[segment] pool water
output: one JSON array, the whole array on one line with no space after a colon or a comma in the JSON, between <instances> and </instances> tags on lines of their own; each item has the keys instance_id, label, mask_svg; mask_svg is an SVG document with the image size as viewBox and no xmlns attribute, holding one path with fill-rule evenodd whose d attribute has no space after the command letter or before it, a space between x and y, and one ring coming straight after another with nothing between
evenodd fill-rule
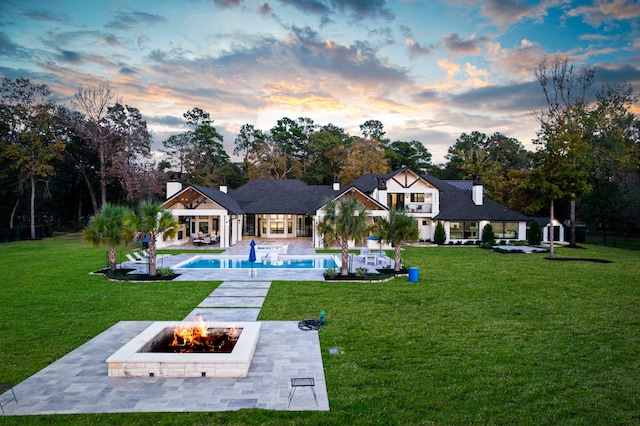
<instances>
[{"instance_id":1,"label":"pool water","mask_svg":"<svg viewBox=\"0 0 640 426\"><path fill-rule=\"evenodd\" d=\"M247 260L220 258L198 258L176 266L177 268L194 269L252 269L250 268L259 269L313 269L317 268L324 269L331 267L336 268L334 260L330 258L310 258L288 259L281 259L274 263L257 261L252 263Z\"/></svg>"}]
</instances>

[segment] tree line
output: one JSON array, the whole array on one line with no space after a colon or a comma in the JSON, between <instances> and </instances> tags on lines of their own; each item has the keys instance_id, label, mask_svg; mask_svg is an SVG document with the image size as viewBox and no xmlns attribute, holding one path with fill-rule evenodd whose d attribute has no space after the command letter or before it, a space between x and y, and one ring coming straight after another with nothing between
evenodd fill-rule
<instances>
[{"instance_id":1,"label":"tree line","mask_svg":"<svg viewBox=\"0 0 640 426\"><path fill-rule=\"evenodd\" d=\"M580 221L596 229L624 228L631 231L640 228L640 120L631 112L637 98L630 84L606 85L595 91L595 70L587 66L575 67L564 57L543 58L535 74L547 104L533 112L540 124L533 152L526 150L521 142L498 132L488 135L478 131L463 132L449 149L443 164L433 164L431 153L421 141L390 140L379 120L368 120L360 125L360 134L353 136L335 124L318 124L308 117L279 119L271 129L261 130L250 124L242 125L234 141L233 155L240 161L232 161L208 111L195 107L182 115L188 130L161 141L165 160L154 162L151 149L152 137L139 109L123 103L108 84L79 88L71 101L62 106L52 101L50 88L25 78L3 79L0 88L0 229L28 224L34 239L36 222L53 221L58 229L78 229L106 203L132 205L141 200L161 200L167 171L179 172L184 183L217 187L223 176L232 189L254 179L300 179L309 184L331 184L337 175L344 186L366 173L388 173L404 165L442 179L471 179L481 174L489 198L529 215L553 215L574 225Z\"/></svg>"}]
</instances>

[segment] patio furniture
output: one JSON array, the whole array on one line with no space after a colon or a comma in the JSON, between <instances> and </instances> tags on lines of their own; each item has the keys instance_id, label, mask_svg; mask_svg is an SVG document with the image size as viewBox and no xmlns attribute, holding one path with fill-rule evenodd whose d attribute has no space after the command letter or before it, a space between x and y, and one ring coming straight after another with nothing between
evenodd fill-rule
<instances>
[{"instance_id":1,"label":"patio furniture","mask_svg":"<svg viewBox=\"0 0 640 426\"><path fill-rule=\"evenodd\" d=\"M366 265L373 264L371 265L376 265L378 260L378 254L374 252L371 252L364 255L365 259L365 263Z\"/></svg>"},{"instance_id":2,"label":"patio furniture","mask_svg":"<svg viewBox=\"0 0 640 426\"><path fill-rule=\"evenodd\" d=\"M144 250L142 253L138 252L133 252L133 256L137 259L139 260L146 261L148 260L148 251L146 254Z\"/></svg>"},{"instance_id":3,"label":"patio furniture","mask_svg":"<svg viewBox=\"0 0 640 426\"><path fill-rule=\"evenodd\" d=\"M11 402L11 401L15 401L17 405L19 403L18 402L15 394L13 388L14 384L12 383L4 383L0 384L0 395L2 395L11 391L12 396L13 397L4 402L0 402L0 409L4 415L4 408L2 408Z\"/></svg>"},{"instance_id":4,"label":"patio furniture","mask_svg":"<svg viewBox=\"0 0 640 426\"><path fill-rule=\"evenodd\" d=\"M314 378L291 378L291 390L289 394L288 406L290 406L292 400L294 396L297 387L310 387L313 393L314 398L317 405L319 406L316 395L315 390L315 382Z\"/></svg>"},{"instance_id":5,"label":"patio furniture","mask_svg":"<svg viewBox=\"0 0 640 426\"><path fill-rule=\"evenodd\" d=\"M134 258L131 254L127 254L125 255L129 260L129 261L125 263L142 264L147 264L148 262L148 258Z\"/></svg>"}]
</instances>

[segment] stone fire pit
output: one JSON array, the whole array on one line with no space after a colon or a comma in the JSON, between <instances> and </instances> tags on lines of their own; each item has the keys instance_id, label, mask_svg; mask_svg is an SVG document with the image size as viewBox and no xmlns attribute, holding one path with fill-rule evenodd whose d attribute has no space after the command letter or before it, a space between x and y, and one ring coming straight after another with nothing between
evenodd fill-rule
<instances>
[{"instance_id":1,"label":"stone fire pit","mask_svg":"<svg viewBox=\"0 0 640 426\"><path fill-rule=\"evenodd\" d=\"M164 338L168 334L173 335L175 327L186 324L176 320L175 322L155 322L112 355L106 361L108 365L108 376L113 377L243 377L247 375L259 336L260 322L242 322L234 323L216 322L207 324L208 329L217 329L238 328L239 336L231 353L212 352L208 353L176 353L148 352L155 342Z\"/></svg>"}]
</instances>

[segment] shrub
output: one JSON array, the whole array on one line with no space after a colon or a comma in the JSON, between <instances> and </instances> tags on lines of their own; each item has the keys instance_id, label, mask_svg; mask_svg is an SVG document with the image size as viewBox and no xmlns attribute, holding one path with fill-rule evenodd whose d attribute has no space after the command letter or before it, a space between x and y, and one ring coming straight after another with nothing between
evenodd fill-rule
<instances>
[{"instance_id":1,"label":"shrub","mask_svg":"<svg viewBox=\"0 0 640 426\"><path fill-rule=\"evenodd\" d=\"M491 224L487 224L483 227L482 236L482 246L491 246L495 245L496 241L495 240L495 235Z\"/></svg>"},{"instance_id":2,"label":"shrub","mask_svg":"<svg viewBox=\"0 0 640 426\"><path fill-rule=\"evenodd\" d=\"M163 277L169 277L174 275L174 272L172 268L168 267L164 267L162 268L158 268L157 271L158 275L162 276Z\"/></svg>"},{"instance_id":3,"label":"shrub","mask_svg":"<svg viewBox=\"0 0 640 426\"><path fill-rule=\"evenodd\" d=\"M368 273L368 269L364 267L357 267L355 271L355 275L360 278L364 278Z\"/></svg>"},{"instance_id":4,"label":"shrub","mask_svg":"<svg viewBox=\"0 0 640 426\"><path fill-rule=\"evenodd\" d=\"M443 223L439 220L436 226L434 234L434 238L433 240L435 244L441 245L445 243L446 239L446 235Z\"/></svg>"},{"instance_id":5,"label":"shrub","mask_svg":"<svg viewBox=\"0 0 640 426\"><path fill-rule=\"evenodd\" d=\"M324 276L330 278L335 278L337 274L337 273L336 269L332 267L328 267L325 271Z\"/></svg>"},{"instance_id":6,"label":"shrub","mask_svg":"<svg viewBox=\"0 0 640 426\"><path fill-rule=\"evenodd\" d=\"M542 229L540 225L537 221L534 220L531 225L528 235L528 243L531 245L540 245L540 244L542 240Z\"/></svg>"}]
</instances>

